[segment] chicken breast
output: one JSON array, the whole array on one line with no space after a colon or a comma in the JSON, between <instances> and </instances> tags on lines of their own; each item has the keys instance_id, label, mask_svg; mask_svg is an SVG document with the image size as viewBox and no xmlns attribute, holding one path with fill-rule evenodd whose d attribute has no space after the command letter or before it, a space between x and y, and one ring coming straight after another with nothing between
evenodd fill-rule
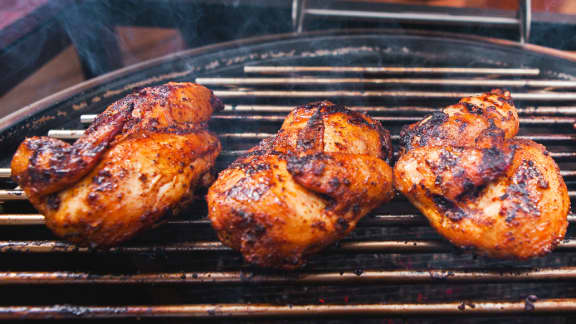
<instances>
[{"instance_id":1,"label":"chicken breast","mask_svg":"<svg viewBox=\"0 0 576 324\"><path fill-rule=\"evenodd\" d=\"M159 221L164 216L173 212L191 199L197 185L208 180L214 161L221 150L220 141L205 128L213 111L220 109L224 106L207 88L191 83L169 83L161 86L143 89L109 106L73 145L47 136L27 138L19 147L11 163L13 178L20 184L35 207L46 216L47 226L59 236L81 245L110 246L126 240Z\"/></svg>"},{"instance_id":2,"label":"chicken breast","mask_svg":"<svg viewBox=\"0 0 576 324\"><path fill-rule=\"evenodd\" d=\"M395 165L394 172L395 185L428 219L437 231L457 246L474 250L478 253L494 257L512 257L522 259L542 255L552 250L565 235L570 204L567 188L561 176L557 165L543 146L532 141L514 138L518 129L518 118L508 92L496 90L476 97L463 99L460 103L404 129L402 135L404 142L403 153ZM459 132L455 124L461 124L464 130ZM475 118L479 120L473 125Z\"/></svg>"},{"instance_id":3,"label":"chicken breast","mask_svg":"<svg viewBox=\"0 0 576 324\"><path fill-rule=\"evenodd\" d=\"M289 114L275 138L264 139L260 144L220 173L215 183L210 187L207 197L210 221L223 243L242 252L247 261L261 266L288 269L296 268L304 264L307 256L321 250L353 230L357 222L372 209L393 197L392 170L387 162L392 155L389 134L379 123L360 113L350 111L342 106L323 101L299 107Z\"/></svg>"}]
</instances>

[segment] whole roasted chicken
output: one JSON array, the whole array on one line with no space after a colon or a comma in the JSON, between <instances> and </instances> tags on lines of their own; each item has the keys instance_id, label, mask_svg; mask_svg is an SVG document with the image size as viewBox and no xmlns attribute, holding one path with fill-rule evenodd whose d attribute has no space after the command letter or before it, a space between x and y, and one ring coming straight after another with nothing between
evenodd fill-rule
<instances>
[{"instance_id":1,"label":"whole roasted chicken","mask_svg":"<svg viewBox=\"0 0 576 324\"><path fill-rule=\"evenodd\" d=\"M156 87L145 88L114 103L107 108L75 143L71 144L49 137L28 137L19 147L13 158L11 165L14 180L21 186L32 203L46 218L46 225L59 236L81 245L100 246L111 246L127 239L160 221L162 216L170 213L192 199L196 185L209 181L210 171L221 148L219 140L207 130L207 123L213 111L221 109L223 105L206 87L190 83L170 83Z\"/></svg>"},{"instance_id":2,"label":"whole roasted chicken","mask_svg":"<svg viewBox=\"0 0 576 324\"><path fill-rule=\"evenodd\" d=\"M566 186L561 176L557 165L544 146L529 140L515 139L520 124L509 91L493 90L489 93L463 99L458 103L404 128L401 133L402 153L394 168L395 186L423 213L440 233L457 246L473 249L480 254L496 257L512 257L522 259L542 255L552 250L565 235L570 202Z\"/></svg>"},{"instance_id":3,"label":"whole roasted chicken","mask_svg":"<svg viewBox=\"0 0 576 324\"><path fill-rule=\"evenodd\" d=\"M392 155L389 133L377 122L365 115L327 101L323 101L298 107L289 114L275 137L264 140L220 174L208 193L209 218L223 243L242 252L247 261L261 266L290 269L303 265L307 256L342 238L353 229L358 221L372 209L393 197L392 170L387 163Z\"/></svg>"}]
</instances>

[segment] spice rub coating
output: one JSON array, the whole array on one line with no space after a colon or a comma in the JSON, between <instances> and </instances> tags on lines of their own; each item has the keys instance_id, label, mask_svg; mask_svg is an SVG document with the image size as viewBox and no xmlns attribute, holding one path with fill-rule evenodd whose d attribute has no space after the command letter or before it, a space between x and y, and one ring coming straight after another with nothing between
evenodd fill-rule
<instances>
[{"instance_id":1,"label":"spice rub coating","mask_svg":"<svg viewBox=\"0 0 576 324\"><path fill-rule=\"evenodd\" d=\"M480 254L496 257L525 259L549 253L563 238L567 228L567 217L570 207L568 192L557 165L543 146L532 141L513 138L518 130L517 114L507 91L493 90L492 92L461 100L459 104L448 107L443 111L403 129L404 146L402 153L394 169L395 186L425 215L436 230L457 246L473 250ZM462 132L458 131L455 120L466 121L466 126ZM441 114L446 117L437 118Z\"/></svg>"},{"instance_id":2,"label":"spice rub coating","mask_svg":"<svg viewBox=\"0 0 576 324\"><path fill-rule=\"evenodd\" d=\"M24 190L35 207L46 216L47 226L59 236L81 245L100 246L110 246L126 240L143 230L150 227L191 199L197 185L207 179L215 160L221 149L220 141L205 128L212 112L223 108L222 103L205 87L190 83L169 83L164 85L142 89L112 104L102 113L79 139L72 144L48 137L28 137L19 147L11 163L13 177Z\"/></svg>"},{"instance_id":3,"label":"spice rub coating","mask_svg":"<svg viewBox=\"0 0 576 324\"><path fill-rule=\"evenodd\" d=\"M294 269L304 264L308 255L315 253L343 237L355 228L357 222L372 209L393 197L392 170L387 162L392 156L389 133L377 122L365 115L327 101L322 101L298 107L288 115L277 135L263 141L221 173L209 190L207 197L210 221L223 243L242 252L247 261L261 266L288 269Z\"/></svg>"}]
</instances>

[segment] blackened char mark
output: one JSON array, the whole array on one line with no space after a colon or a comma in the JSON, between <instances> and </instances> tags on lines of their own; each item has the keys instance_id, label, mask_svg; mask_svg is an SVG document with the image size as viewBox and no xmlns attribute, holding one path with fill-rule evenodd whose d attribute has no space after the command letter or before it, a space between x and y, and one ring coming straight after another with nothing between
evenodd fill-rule
<instances>
[{"instance_id":1,"label":"blackened char mark","mask_svg":"<svg viewBox=\"0 0 576 324\"><path fill-rule=\"evenodd\" d=\"M379 133L380 143L381 147L380 158L387 162L389 164L390 164L393 157L393 149L389 131L383 127L382 126L378 121L376 121L377 127L377 129Z\"/></svg>"},{"instance_id":2,"label":"blackened char mark","mask_svg":"<svg viewBox=\"0 0 576 324\"><path fill-rule=\"evenodd\" d=\"M443 172L446 171L451 170L459 164L460 160L459 156L454 154L446 149L443 148L440 153L439 156L439 162L437 166L435 166L435 170ZM454 150L458 149L455 146Z\"/></svg>"},{"instance_id":3,"label":"blackened char mark","mask_svg":"<svg viewBox=\"0 0 576 324\"><path fill-rule=\"evenodd\" d=\"M262 223L258 222L255 215L242 209L234 209L232 213L236 216L235 219L235 224L237 228L243 232L241 238L244 243L248 245L252 245L256 243L266 232L266 228Z\"/></svg>"},{"instance_id":4,"label":"blackened char mark","mask_svg":"<svg viewBox=\"0 0 576 324\"><path fill-rule=\"evenodd\" d=\"M475 140L476 147L480 148L484 148L497 147L502 146L505 140L505 133L502 129L495 126L493 120L489 118L490 126L483 130Z\"/></svg>"},{"instance_id":5,"label":"blackened char mark","mask_svg":"<svg viewBox=\"0 0 576 324\"><path fill-rule=\"evenodd\" d=\"M470 113L478 115L482 115L484 111L483 110L481 106L479 106L472 104L468 102L463 102L461 103Z\"/></svg>"},{"instance_id":6,"label":"blackened char mark","mask_svg":"<svg viewBox=\"0 0 576 324\"><path fill-rule=\"evenodd\" d=\"M482 162L478 171L478 173L484 177L486 181L490 181L503 174L510 166L512 162L515 153L515 149L507 150L497 147L492 148L482 149Z\"/></svg>"},{"instance_id":7,"label":"blackened char mark","mask_svg":"<svg viewBox=\"0 0 576 324\"><path fill-rule=\"evenodd\" d=\"M320 109L323 107L328 107L333 106L335 105L331 102L326 100L322 101L320 101L308 103L297 107L297 109L302 109L309 110L316 109Z\"/></svg>"},{"instance_id":8,"label":"blackened char mark","mask_svg":"<svg viewBox=\"0 0 576 324\"><path fill-rule=\"evenodd\" d=\"M305 153L322 152L324 147L324 142L323 140L325 127L324 126L323 115L321 109L317 109L313 114L308 121L306 125L303 129L299 131L297 142L297 147L300 152Z\"/></svg>"},{"instance_id":9,"label":"blackened char mark","mask_svg":"<svg viewBox=\"0 0 576 324\"><path fill-rule=\"evenodd\" d=\"M52 193L54 194L47 195L46 198L46 205L49 209L54 210L54 211L59 209L61 201L60 197L58 193Z\"/></svg>"},{"instance_id":10,"label":"blackened char mark","mask_svg":"<svg viewBox=\"0 0 576 324\"><path fill-rule=\"evenodd\" d=\"M263 171L269 170L270 166L269 162L257 157L262 156L270 155L266 152L256 151L255 152L251 152L248 156L239 158L228 167L231 168L243 170L247 175L251 175Z\"/></svg>"},{"instance_id":11,"label":"blackened char mark","mask_svg":"<svg viewBox=\"0 0 576 324\"><path fill-rule=\"evenodd\" d=\"M435 112L428 116L421 122L403 127L400 133L400 144L407 150L413 149L413 142L415 138L419 138L418 145L422 146L426 145L431 138L438 138L443 136L438 129L438 127L447 121L449 117L445 112Z\"/></svg>"},{"instance_id":12,"label":"blackened char mark","mask_svg":"<svg viewBox=\"0 0 576 324\"><path fill-rule=\"evenodd\" d=\"M321 176L324 172L325 165L322 163L315 163L315 162L331 158L323 153L319 153L317 154L310 155L299 157L291 156L287 158L287 170L294 176L299 176L308 173L314 174L316 176Z\"/></svg>"},{"instance_id":13,"label":"blackened char mark","mask_svg":"<svg viewBox=\"0 0 576 324\"><path fill-rule=\"evenodd\" d=\"M509 202L506 206L504 213L506 217L505 220L509 223L513 222L519 211L533 216L540 216L541 213L538 204L542 194L536 190L530 190L530 186L535 183L540 188L548 188L549 184L538 169L531 160L524 160L514 174L511 182L506 191L505 195Z\"/></svg>"},{"instance_id":14,"label":"blackened char mark","mask_svg":"<svg viewBox=\"0 0 576 324\"><path fill-rule=\"evenodd\" d=\"M210 100L210 103L214 112L218 112L224 110L225 106L223 102L216 96L212 93Z\"/></svg>"},{"instance_id":15,"label":"blackened char mark","mask_svg":"<svg viewBox=\"0 0 576 324\"><path fill-rule=\"evenodd\" d=\"M490 94L499 96L498 97L498 101L509 105L513 105L513 102L511 96L511 92L507 89L492 89L490 93Z\"/></svg>"},{"instance_id":16,"label":"blackened char mark","mask_svg":"<svg viewBox=\"0 0 576 324\"><path fill-rule=\"evenodd\" d=\"M458 222L467 216L465 212L459 207L455 204L444 197L439 195L431 195L434 203L442 213L443 213L452 221Z\"/></svg>"},{"instance_id":17,"label":"blackened char mark","mask_svg":"<svg viewBox=\"0 0 576 324\"><path fill-rule=\"evenodd\" d=\"M267 182L260 182L254 183L251 178L242 178L233 186L225 193L227 198L231 198L238 201L258 201L267 193L270 188L270 184Z\"/></svg>"},{"instance_id":18,"label":"blackened char mark","mask_svg":"<svg viewBox=\"0 0 576 324\"><path fill-rule=\"evenodd\" d=\"M342 217L338 217L336 224L337 226L337 230L342 231L340 232L345 232L350 226L349 222L344 218Z\"/></svg>"},{"instance_id":19,"label":"blackened char mark","mask_svg":"<svg viewBox=\"0 0 576 324\"><path fill-rule=\"evenodd\" d=\"M353 112L348 109L343 105L339 104L335 104L329 101L322 101L320 104L319 108L322 112L322 114L326 116L327 115L339 113L344 113L348 115L354 114L356 112Z\"/></svg>"}]
</instances>

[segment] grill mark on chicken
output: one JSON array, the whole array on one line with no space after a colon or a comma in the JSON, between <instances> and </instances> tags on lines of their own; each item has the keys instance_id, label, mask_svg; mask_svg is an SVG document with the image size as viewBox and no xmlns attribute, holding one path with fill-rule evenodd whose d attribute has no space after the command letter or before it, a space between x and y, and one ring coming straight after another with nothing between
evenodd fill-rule
<instances>
[{"instance_id":1,"label":"grill mark on chicken","mask_svg":"<svg viewBox=\"0 0 576 324\"><path fill-rule=\"evenodd\" d=\"M258 201L270 188L270 183L266 182L259 182L255 183L248 178L241 179L225 193L225 196L239 201Z\"/></svg>"},{"instance_id":2,"label":"grill mark on chicken","mask_svg":"<svg viewBox=\"0 0 576 324\"><path fill-rule=\"evenodd\" d=\"M270 169L270 165L264 161L250 159L250 157L266 155L268 153L264 151L257 151L249 153L245 158L241 158L234 162L228 167L243 170L247 175L251 175L259 172L268 170Z\"/></svg>"},{"instance_id":3,"label":"grill mark on chicken","mask_svg":"<svg viewBox=\"0 0 576 324\"><path fill-rule=\"evenodd\" d=\"M541 216L541 212L537 205L541 197L541 193L536 190L529 190L529 186L535 183L538 188L545 189L549 187L548 181L543 176L531 160L523 160L520 166L513 175L511 183L508 187L505 194L506 198L511 201L506 210L506 218L505 219L507 223L512 223L515 219L518 213L521 212L537 217Z\"/></svg>"},{"instance_id":4,"label":"grill mark on chicken","mask_svg":"<svg viewBox=\"0 0 576 324\"><path fill-rule=\"evenodd\" d=\"M486 149L482 149L482 162L479 170L479 174L483 175L484 179L482 179L486 182L490 181L501 175L508 169L511 164L514 155L515 147L505 151L500 148L488 148Z\"/></svg>"},{"instance_id":5,"label":"grill mark on chicken","mask_svg":"<svg viewBox=\"0 0 576 324\"><path fill-rule=\"evenodd\" d=\"M56 194L49 194L48 196L47 194L45 201L48 208L52 210L58 210L60 206L61 201L59 196Z\"/></svg>"},{"instance_id":6,"label":"grill mark on chicken","mask_svg":"<svg viewBox=\"0 0 576 324\"><path fill-rule=\"evenodd\" d=\"M316 153L318 154L309 155L301 157L295 156L289 156L287 159L287 170L294 176L300 176L309 173L320 176L324 173L325 165L322 163L313 163L315 162L319 162L326 159L330 159L330 157L322 153Z\"/></svg>"},{"instance_id":7,"label":"grill mark on chicken","mask_svg":"<svg viewBox=\"0 0 576 324\"><path fill-rule=\"evenodd\" d=\"M242 209L234 209L233 212L237 217L238 223L237 221L236 225L239 229L243 229L245 230L242 235L242 241L246 244L251 245L257 242L260 238L266 231L266 227L258 222L254 220L255 215L249 212Z\"/></svg>"},{"instance_id":8,"label":"grill mark on chicken","mask_svg":"<svg viewBox=\"0 0 576 324\"><path fill-rule=\"evenodd\" d=\"M484 112L481 106L476 105L468 102L463 102L462 104L470 113L478 115L482 115Z\"/></svg>"},{"instance_id":9,"label":"grill mark on chicken","mask_svg":"<svg viewBox=\"0 0 576 324\"><path fill-rule=\"evenodd\" d=\"M324 127L323 114L321 109L317 109L312 115L306 124L306 126L300 131L297 142L297 149L303 153L311 151L313 152L318 150L324 147L324 141L323 143L324 133Z\"/></svg>"},{"instance_id":10,"label":"grill mark on chicken","mask_svg":"<svg viewBox=\"0 0 576 324\"><path fill-rule=\"evenodd\" d=\"M457 222L468 216L462 209L455 204L444 197L439 195L431 195L435 205L451 220Z\"/></svg>"},{"instance_id":11,"label":"grill mark on chicken","mask_svg":"<svg viewBox=\"0 0 576 324\"><path fill-rule=\"evenodd\" d=\"M383 127L378 122L377 127L377 129L379 133L380 143L381 146L380 157L381 158L388 163L391 163L391 161L393 157L393 149L391 141L390 132Z\"/></svg>"},{"instance_id":12,"label":"grill mark on chicken","mask_svg":"<svg viewBox=\"0 0 576 324\"><path fill-rule=\"evenodd\" d=\"M408 125L403 127L400 133L400 137L401 145L407 150L412 149L412 143L415 138L419 138L419 145L423 146L427 144L429 138L433 137L438 138L442 138L442 133L438 130L436 126L440 125L448 120L448 115L443 112L434 112L433 114L426 116L422 122L411 129L412 125Z\"/></svg>"}]
</instances>

